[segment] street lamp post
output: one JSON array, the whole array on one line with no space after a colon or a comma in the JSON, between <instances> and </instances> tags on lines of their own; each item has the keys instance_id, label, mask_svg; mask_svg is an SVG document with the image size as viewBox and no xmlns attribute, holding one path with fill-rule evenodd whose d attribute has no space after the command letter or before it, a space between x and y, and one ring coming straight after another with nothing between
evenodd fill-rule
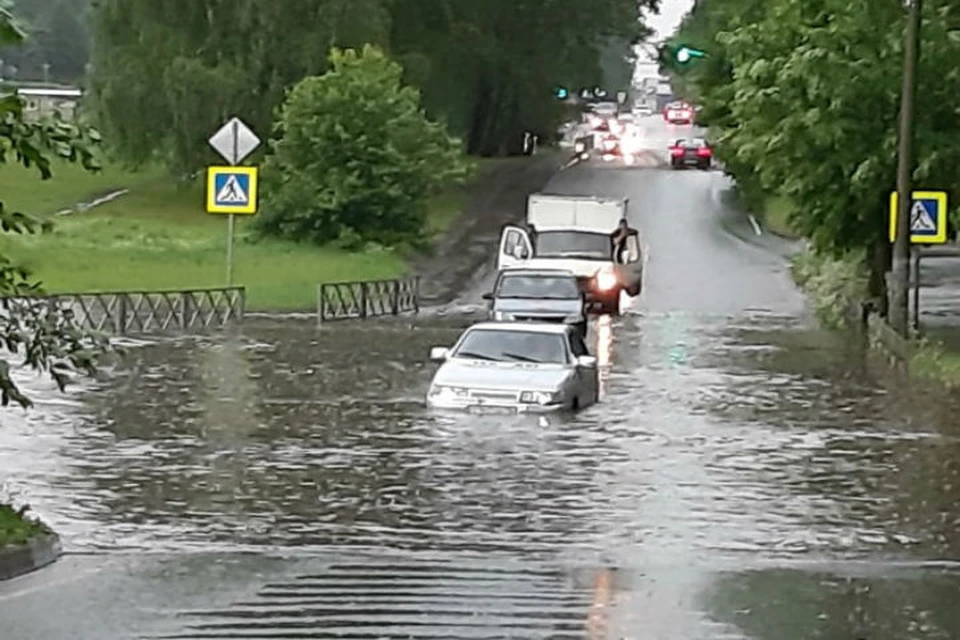
<instances>
[{"instance_id":1,"label":"street lamp post","mask_svg":"<svg viewBox=\"0 0 960 640\"><path fill-rule=\"evenodd\" d=\"M890 315L889 320L894 330L905 338L909 331L909 286L910 282L911 222L914 120L914 102L916 91L916 68L919 55L919 40L922 0L905 0L910 3L905 34L903 71L899 134L897 184L898 200L897 225L893 251Z\"/></svg>"}]
</instances>

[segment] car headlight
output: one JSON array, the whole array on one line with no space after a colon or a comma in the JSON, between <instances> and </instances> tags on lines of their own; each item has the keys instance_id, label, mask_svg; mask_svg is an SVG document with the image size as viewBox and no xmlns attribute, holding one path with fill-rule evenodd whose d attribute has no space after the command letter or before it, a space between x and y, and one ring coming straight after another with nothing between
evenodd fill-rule
<instances>
[{"instance_id":1,"label":"car headlight","mask_svg":"<svg viewBox=\"0 0 960 640\"><path fill-rule=\"evenodd\" d=\"M559 398L559 392L527 391L523 391L520 396L520 403L545 405L557 402Z\"/></svg>"},{"instance_id":2,"label":"car headlight","mask_svg":"<svg viewBox=\"0 0 960 640\"><path fill-rule=\"evenodd\" d=\"M601 291L607 291L613 289L617 284L617 279L615 274L609 271L601 271L596 276L596 282L597 288Z\"/></svg>"},{"instance_id":3,"label":"car headlight","mask_svg":"<svg viewBox=\"0 0 960 640\"><path fill-rule=\"evenodd\" d=\"M429 391L429 397L438 399L443 398L456 399L466 397L468 394L468 389L466 388L441 385L433 385Z\"/></svg>"}]
</instances>

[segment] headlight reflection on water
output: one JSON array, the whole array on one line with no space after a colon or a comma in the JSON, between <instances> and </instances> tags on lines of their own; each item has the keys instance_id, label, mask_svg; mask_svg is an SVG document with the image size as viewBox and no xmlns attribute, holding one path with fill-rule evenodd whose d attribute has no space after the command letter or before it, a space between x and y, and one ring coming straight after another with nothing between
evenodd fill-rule
<instances>
[{"instance_id":1,"label":"headlight reflection on water","mask_svg":"<svg viewBox=\"0 0 960 640\"><path fill-rule=\"evenodd\" d=\"M608 380L610 373L610 366L612 362L612 355L613 351L611 318L608 314L597 318L596 325L596 334L597 342L594 351L597 357L599 394L600 400L606 396Z\"/></svg>"}]
</instances>

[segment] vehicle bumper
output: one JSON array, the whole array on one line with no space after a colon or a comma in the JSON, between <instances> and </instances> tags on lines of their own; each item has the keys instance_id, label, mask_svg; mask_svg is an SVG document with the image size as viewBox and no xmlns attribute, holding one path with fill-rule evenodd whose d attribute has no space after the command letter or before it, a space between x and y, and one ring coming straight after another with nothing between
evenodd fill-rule
<instances>
[{"instance_id":1,"label":"vehicle bumper","mask_svg":"<svg viewBox=\"0 0 960 640\"><path fill-rule=\"evenodd\" d=\"M475 413L489 413L540 414L558 412L565 406L559 403L542 405L537 404L498 402L487 401L481 402L474 399L441 399L427 398L427 406L433 409Z\"/></svg>"},{"instance_id":2,"label":"vehicle bumper","mask_svg":"<svg viewBox=\"0 0 960 640\"><path fill-rule=\"evenodd\" d=\"M699 166L710 165L712 162L712 158L703 158L695 157L693 158L673 158L672 161L674 165L692 166L694 167Z\"/></svg>"}]
</instances>

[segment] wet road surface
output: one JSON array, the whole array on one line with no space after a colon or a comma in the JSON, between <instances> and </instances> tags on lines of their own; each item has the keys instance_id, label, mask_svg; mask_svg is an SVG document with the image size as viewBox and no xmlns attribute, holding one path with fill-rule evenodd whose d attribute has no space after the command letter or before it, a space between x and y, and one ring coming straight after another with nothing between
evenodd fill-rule
<instances>
[{"instance_id":1,"label":"wet road surface","mask_svg":"<svg viewBox=\"0 0 960 640\"><path fill-rule=\"evenodd\" d=\"M755 234L748 219L724 206L725 179L720 173L598 167L585 164L559 173L548 191L628 196L648 254L645 290L621 318L597 320L590 335L603 368L603 400L579 415L544 419L435 415L422 406L434 367L425 361L430 346L452 343L489 284L480 280L456 304L419 318L315 327L307 321L255 320L234 338L145 344L107 381L51 402L21 422L6 420L0 436L0 468L11 492L27 501L63 535L69 555L49 569L0 585L2 640L170 638L400 638L887 639L960 637L960 562L960 436L955 403L917 390L910 397L895 393L882 371L870 370L856 341L817 331L786 270L783 242Z\"/></svg>"}]
</instances>

